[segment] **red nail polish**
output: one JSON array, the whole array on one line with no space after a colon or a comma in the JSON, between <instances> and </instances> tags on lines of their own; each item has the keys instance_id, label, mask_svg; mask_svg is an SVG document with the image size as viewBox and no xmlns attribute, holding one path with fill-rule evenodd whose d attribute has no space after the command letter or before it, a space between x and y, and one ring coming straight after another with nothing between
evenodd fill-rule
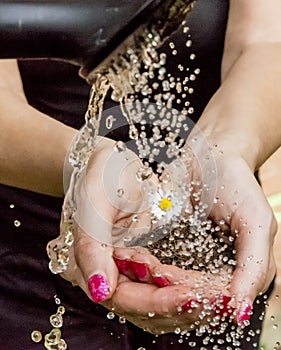
<instances>
[{"instance_id":1,"label":"red nail polish","mask_svg":"<svg viewBox=\"0 0 281 350\"><path fill-rule=\"evenodd\" d=\"M131 266L135 274L139 279L143 279L147 276L148 272L148 269L146 264L145 263L141 263L133 261L131 261Z\"/></svg>"},{"instance_id":2,"label":"red nail polish","mask_svg":"<svg viewBox=\"0 0 281 350\"><path fill-rule=\"evenodd\" d=\"M190 310L194 309L200 306L200 304L197 300L193 299L191 299L189 300L181 306L182 312L186 312Z\"/></svg>"},{"instance_id":3,"label":"red nail polish","mask_svg":"<svg viewBox=\"0 0 281 350\"><path fill-rule=\"evenodd\" d=\"M120 273L125 274L128 272L129 272L130 268L131 268L130 263L131 263L130 260L126 259L121 259L114 257L115 264L116 264Z\"/></svg>"},{"instance_id":4,"label":"red nail polish","mask_svg":"<svg viewBox=\"0 0 281 350\"><path fill-rule=\"evenodd\" d=\"M233 314L234 310L234 308L229 305L230 300L231 302L231 296L221 295L217 297L216 297L211 304L216 314L220 316L221 317L226 316L230 316Z\"/></svg>"},{"instance_id":5,"label":"red nail polish","mask_svg":"<svg viewBox=\"0 0 281 350\"><path fill-rule=\"evenodd\" d=\"M168 281L166 280L167 279L161 276L153 276L153 281L157 286L161 287L165 287L169 285Z\"/></svg>"},{"instance_id":6,"label":"red nail polish","mask_svg":"<svg viewBox=\"0 0 281 350\"><path fill-rule=\"evenodd\" d=\"M253 308L252 305L248 304L249 303L244 303L240 310L238 314L238 319L237 317L238 323L241 323L245 321L249 321L250 317L252 313Z\"/></svg>"},{"instance_id":7,"label":"red nail polish","mask_svg":"<svg viewBox=\"0 0 281 350\"><path fill-rule=\"evenodd\" d=\"M105 300L109 294L110 290L106 277L100 274L94 274L88 281L88 287L93 300L95 303L99 303Z\"/></svg>"}]
</instances>

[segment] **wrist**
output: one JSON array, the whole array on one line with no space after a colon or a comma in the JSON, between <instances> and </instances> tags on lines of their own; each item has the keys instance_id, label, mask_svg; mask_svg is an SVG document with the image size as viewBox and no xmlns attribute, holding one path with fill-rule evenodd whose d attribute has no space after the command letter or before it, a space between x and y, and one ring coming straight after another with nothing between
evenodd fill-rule
<instances>
[{"instance_id":1,"label":"wrist","mask_svg":"<svg viewBox=\"0 0 281 350\"><path fill-rule=\"evenodd\" d=\"M93 138L88 132L86 125L84 125L80 130L73 134L70 142L66 144L66 148L65 155L63 171L63 183L64 195L69 190L72 175L75 169L78 171L82 170L85 167L87 167L89 161L94 152L97 157L101 152L101 150L105 150L114 147L115 141L105 137L97 136L93 142L88 142Z\"/></svg>"},{"instance_id":2,"label":"wrist","mask_svg":"<svg viewBox=\"0 0 281 350\"><path fill-rule=\"evenodd\" d=\"M246 118L239 118L239 112L227 105L214 101L214 105L212 107L210 104L197 123L197 131L193 132L191 137L195 137L198 132L203 135L209 148L216 159L222 155L225 157L243 158L253 173L259 166L261 161L261 153L262 147L261 140L258 136L259 134L258 125L254 123L252 124L250 120Z\"/></svg>"}]
</instances>

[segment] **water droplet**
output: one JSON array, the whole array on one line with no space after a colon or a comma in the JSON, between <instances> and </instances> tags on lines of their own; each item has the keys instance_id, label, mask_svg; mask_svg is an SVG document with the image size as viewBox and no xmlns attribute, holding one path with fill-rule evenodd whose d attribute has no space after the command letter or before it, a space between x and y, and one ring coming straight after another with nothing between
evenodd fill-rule
<instances>
[{"instance_id":1,"label":"water droplet","mask_svg":"<svg viewBox=\"0 0 281 350\"><path fill-rule=\"evenodd\" d=\"M139 168L136 174L136 176L137 180L141 182L146 180L152 177L153 173L153 171L151 167L142 167L140 168Z\"/></svg>"},{"instance_id":2,"label":"water droplet","mask_svg":"<svg viewBox=\"0 0 281 350\"><path fill-rule=\"evenodd\" d=\"M125 152L127 148L125 143L122 141L117 141L114 146L114 150L119 153Z\"/></svg>"},{"instance_id":3,"label":"water droplet","mask_svg":"<svg viewBox=\"0 0 281 350\"><path fill-rule=\"evenodd\" d=\"M190 56L190 59L193 60L197 57L196 56L193 52Z\"/></svg>"},{"instance_id":4,"label":"water droplet","mask_svg":"<svg viewBox=\"0 0 281 350\"><path fill-rule=\"evenodd\" d=\"M57 349L60 350L66 350L67 348L67 344L64 339L60 339L60 340L57 345Z\"/></svg>"},{"instance_id":5,"label":"water droplet","mask_svg":"<svg viewBox=\"0 0 281 350\"><path fill-rule=\"evenodd\" d=\"M54 314L50 316L50 324L55 328L61 328L63 324L63 319L60 313L56 313L58 314Z\"/></svg>"},{"instance_id":6,"label":"water droplet","mask_svg":"<svg viewBox=\"0 0 281 350\"><path fill-rule=\"evenodd\" d=\"M133 214L132 220L133 222L137 222L138 220L138 216L136 213L134 216Z\"/></svg>"},{"instance_id":7,"label":"water droplet","mask_svg":"<svg viewBox=\"0 0 281 350\"><path fill-rule=\"evenodd\" d=\"M113 115L109 115L106 119L105 124L106 124L106 128L109 129L111 129L113 125L114 121L116 121L116 120Z\"/></svg>"},{"instance_id":8,"label":"water droplet","mask_svg":"<svg viewBox=\"0 0 281 350\"><path fill-rule=\"evenodd\" d=\"M45 339L44 346L48 349L52 349L51 346L56 345L58 344L61 339L61 331L57 328L55 328L51 330L51 332L45 335Z\"/></svg>"},{"instance_id":9,"label":"water droplet","mask_svg":"<svg viewBox=\"0 0 281 350\"><path fill-rule=\"evenodd\" d=\"M18 220L14 220L14 225L15 227L19 227L21 224L22 223Z\"/></svg>"},{"instance_id":10,"label":"water droplet","mask_svg":"<svg viewBox=\"0 0 281 350\"><path fill-rule=\"evenodd\" d=\"M124 190L121 188L120 187L117 191L117 195L118 197L122 197L124 194Z\"/></svg>"},{"instance_id":11,"label":"water droplet","mask_svg":"<svg viewBox=\"0 0 281 350\"><path fill-rule=\"evenodd\" d=\"M57 310L57 313L63 315L65 312L65 307L63 306L59 306Z\"/></svg>"},{"instance_id":12,"label":"water droplet","mask_svg":"<svg viewBox=\"0 0 281 350\"><path fill-rule=\"evenodd\" d=\"M125 244L131 242L132 241L132 237L130 236L125 236L124 235L123 240Z\"/></svg>"},{"instance_id":13,"label":"water droplet","mask_svg":"<svg viewBox=\"0 0 281 350\"><path fill-rule=\"evenodd\" d=\"M108 319L112 320L115 316L114 311L113 313L112 311L108 313L107 316Z\"/></svg>"},{"instance_id":14,"label":"water droplet","mask_svg":"<svg viewBox=\"0 0 281 350\"><path fill-rule=\"evenodd\" d=\"M186 45L187 47L191 47L192 43L192 41L191 40L187 40Z\"/></svg>"},{"instance_id":15,"label":"water droplet","mask_svg":"<svg viewBox=\"0 0 281 350\"><path fill-rule=\"evenodd\" d=\"M137 140L139 136L138 130L137 129L134 125L130 125L129 131L129 135L130 139L135 140Z\"/></svg>"},{"instance_id":16,"label":"water droplet","mask_svg":"<svg viewBox=\"0 0 281 350\"><path fill-rule=\"evenodd\" d=\"M161 75L164 75L166 72L166 68L165 67L161 67L158 72L160 76Z\"/></svg>"},{"instance_id":17,"label":"water droplet","mask_svg":"<svg viewBox=\"0 0 281 350\"><path fill-rule=\"evenodd\" d=\"M196 346L196 342L189 342L189 346L194 347Z\"/></svg>"},{"instance_id":18,"label":"water droplet","mask_svg":"<svg viewBox=\"0 0 281 350\"><path fill-rule=\"evenodd\" d=\"M126 323L126 318L124 316L120 316L119 319L119 323L124 324Z\"/></svg>"},{"instance_id":19,"label":"water droplet","mask_svg":"<svg viewBox=\"0 0 281 350\"><path fill-rule=\"evenodd\" d=\"M39 343L42 339L42 333L40 331L36 330L35 330L31 333L31 337L32 341L36 342L34 343Z\"/></svg>"},{"instance_id":20,"label":"water droplet","mask_svg":"<svg viewBox=\"0 0 281 350\"><path fill-rule=\"evenodd\" d=\"M252 255L250 255L250 257L249 255L247 259L250 261L252 260L254 256Z\"/></svg>"},{"instance_id":21,"label":"water droplet","mask_svg":"<svg viewBox=\"0 0 281 350\"><path fill-rule=\"evenodd\" d=\"M162 88L164 92L171 90L170 89L170 84L168 80L163 80L162 83Z\"/></svg>"},{"instance_id":22,"label":"water droplet","mask_svg":"<svg viewBox=\"0 0 281 350\"><path fill-rule=\"evenodd\" d=\"M154 312L150 312L149 311L148 316L152 318L153 316L154 318L155 314Z\"/></svg>"},{"instance_id":23,"label":"water droplet","mask_svg":"<svg viewBox=\"0 0 281 350\"><path fill-rule=\"evenodd\" d=\"M59 298L56 296L54 296L55 299L55 303L58 305L60 305L61 301L60 298Z\"/></svg>"},{"instance_id":24,"label":"water droplet","mask_svg":"<svg viewBox=\"0 0 281 350\"><path fill-rule=\"evenodd\" d=\"M10 207L12 209L16 206L14 204L10 204L9 208Z\"/></svg>"}]
</instances>

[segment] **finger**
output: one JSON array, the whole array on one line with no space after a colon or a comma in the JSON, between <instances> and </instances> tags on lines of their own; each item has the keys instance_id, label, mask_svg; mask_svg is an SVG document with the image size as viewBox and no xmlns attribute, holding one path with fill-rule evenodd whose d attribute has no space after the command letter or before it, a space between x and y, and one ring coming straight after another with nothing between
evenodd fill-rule
<instances>
[{"instance_id":1,"label":"finger","mask_svg":"<svg viewBox=\"0 0 281 350\"><path fill-rule=\"evenodd\" d=\"M277 229L277 225L270 208L265 201L257 200L259 201L252 200L247 209L243 211L247 213L248 222L246 223L240 220L235 223L238 233L235 243L235 247L237 252L237 263L231 284L231 292L236 297L235 306L237 309L237 322L240 323L249 320L251 315L254 301L257 296L260 292L265 292L273 278L275 273L274 263L272 259L271 251L274 235Z\"/></svg>"},{"instance_id":2,"label":"finger","mask_svg":"<svg viewBox=\"0 0 281 350\"><path fill-rule=\"evenodd\" d=\"M101 173L93 173L90 166L89 169L82 172L76 183L75 199L76 209L74 216L76 224L76 232L74 246L75 255L77 264L80 268L85 281L87 284L90 295L94 302L99 303L111 297L116 287L118 275L118 271L112 257L112 226L113 218L117 211L111 205L104 191L102 172L102 168L98 168Z\"/></svg>"},{"instance_id":3,"label":"finger","mask_svg":"<svg viewBox=\"0 0 281 350\"><path fill-rule=\"evenodd\" d=\"M207 302L206 296L208 296L209 286L206 289L205 294L202 294L201 300L196 299L194 292L191 287L185 285L171 286L163 288L157 288L155 285L132 282L127 279L124 283L120 281L126 279L126 276L121 276L116 292L113 296L107 303L109 308L113 308L117 314L121 314L140 327L139 321L148 321L146 326L150 328L154 325L161 325L163 331L175 330L175 325L187 327L192 324L201 324L212 323L212 326L219 326L220 322L225 320L225 317L230 317L230 311L228 304L231 298L222 297L215 299L213 298ZM141 322L142 325L146 323Z\"/></svg>"},{"instance_id":4,"label":"finger","mask_svg":"<svg viewBox=\"0 0 281 350\"><path fill-rule=\"evenodd\" d=\"M146 248L142 247L135 247L133 248L114 248L114 259L117 266L120 272L125 275L132 280L138 280L142 282L151 283L155 282L151 274L152 268L160 264L159 260L150 253Z\"/></svg>"},{"instance_id":5,"label":"finger","mask_svg":"<svg viewBox=\"0 0 281 350\"><path fill-rule=\"evenodd\" d=\"M115 290L118 276L118 270L112 257L112 247L108 245L98 242L88 235L78 226L75 242L75 255L77 263L82 273L86 285L88 286L88 290L91 298L94 302L99 303L111 297Z\"/></svg>"},{"instance_id":6,"label":"finger","mask_svg":"<svg viewBox=\"0 0 281 350\"><path fill-rule=\"evenodd\" d=\"M125 282L119 283L116 291L110 301L114 309L117 313L126 314L137 314L140 316L146 316L150 313L160 316L176 315L183 311L182 309L189 303L191 309L191 300L193 296L191 289L186 286L168 286L164 288L159 288L152 284L133 282L129 280Z\"/></svg>"},{"instance_id":7,"label":"finger","mask_svg":"<svg viewBox=\"0 0 281 350\"><path fill-rule=\"evenodd\" d=\"M102 304L109 309L113 309L115 313L121 315L138 327L154 334L172 332L179 326L187 329L198 320L202 305L189 300L187 303L185 299L182 306L177 306L177 302L173 306L165 305L165 301L163 300L163 305L159 300L159 296L157 292L153 295L158 288L152 285L132 282L124 276L120 275L117 291L111 299ZM162 298L171 302L170 292L172 297L178 294L174 291L170 291L167 296ZM149 305L147 302L149 299Z\"/></svg>"}]
</instances>

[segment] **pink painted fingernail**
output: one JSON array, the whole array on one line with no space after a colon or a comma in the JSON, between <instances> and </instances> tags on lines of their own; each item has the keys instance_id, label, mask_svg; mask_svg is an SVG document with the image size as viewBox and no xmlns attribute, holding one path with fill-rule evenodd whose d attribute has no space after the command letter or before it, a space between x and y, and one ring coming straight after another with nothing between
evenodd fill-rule
<instances>
[{"instance_id":1,"label":"pink painted fingernail","mask_svg":"<svg viewBox=\"0 0 281 350\"><path fill-rule=\"evenodd\" d=\"M221 317L226 316L230 316L233 314L234 310L234 308L229 305L230 300L231 302L231 296L221 295L217 297L216 297L212 303L211 304L216 314L220 316Z\"/></svg>"},{"instance_id":2,"label":"pink painted fingernail","mask_svg":"<svg viewBox=\"0 0 281 350\"><path fill-rule=\"evenodd\" d=\"M168 281L162 276L153 276L153 281L157 286L161 287L165 287L169 285Z\"/></svg>"},{"instance_id":3,"label":"pink painted fingernail","mask_svg":"<svg viewBox=\"0 0 281 350\"><path fill-rule=\"evenodd\" d=\"M120 273L125 274L131 269L131 264L130 260L126 259L121 259L114 257L115 264L116 264Z\"/></svg>"},{"instance_id":4,"label":"pink painted fingernail","mask_svg":"<svg viewBox=\"0 0 281 350\"><path fill-rule=\"evenodd\" d=\"M249 321L250 317L252 313L253 309L252 305L248 303L244 303L241 308L238 314L237 321L238 319L238 323L243 323L245 321Z\"/></svg>"},{"instance_id":5,"label":"pink painted fingernail","mask_svg":"<svg viewBox=\"0 0 281 350\"><path fill-rule=\"evenodd\" d=\"M190 310L194 309L200 306L200 302L198 302L198 301L194 299L190 299L181 306L182 312L186 312Z\"/></svg>"},{"instance_id":6,"label":"pink painted fingernail","mask_svg":"<svg viewBox=\"0 0 281 350\"><path fill-rule=\"evenodd\" d=\"M88 281L88 287L92 298L95 303L99 303L105 300L109 294L110 290L106 277L100 274L94 274Z\"/></svg>"},{"instance_id":7,"label":"pink painted fingernail","mask_svg":"<svg viewBox=\"0 0 281 350\"><path fill-rule=\"evenodd\" d=\"M148 269L146 264L145 263L141 263L133 261L131 261L131 266L135 274L139 279L143 279L147 276L148 272Z\"/></svg>"}]
</instances>

